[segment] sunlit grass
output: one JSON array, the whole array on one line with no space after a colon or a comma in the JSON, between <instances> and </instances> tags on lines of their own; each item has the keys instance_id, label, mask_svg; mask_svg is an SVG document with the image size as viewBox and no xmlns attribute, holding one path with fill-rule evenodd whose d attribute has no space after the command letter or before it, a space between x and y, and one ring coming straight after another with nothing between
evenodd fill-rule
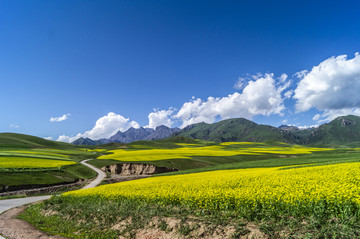
<instances>
[{"instance_id":1,"label":"sunlit grass","mask_svg":"<svg viewBox=\"0 0 360 239\"><path fill-rule=\"evenodd\" d=\"M23 157L0 157L0 168L52 168L59 167L67 165L75 164L75 162L71 161L56 160L39 158Z\"/></svg>"}]
</instances>

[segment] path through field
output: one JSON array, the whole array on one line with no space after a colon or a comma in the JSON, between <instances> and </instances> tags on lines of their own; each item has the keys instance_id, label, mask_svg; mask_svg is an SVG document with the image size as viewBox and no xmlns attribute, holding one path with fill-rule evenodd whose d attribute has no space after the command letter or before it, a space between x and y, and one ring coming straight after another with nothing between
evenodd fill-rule
<instances>
[{"instance_id":1,"label":"path through field","mask_svg":"<svg viewBox=\"0 0 360 239\"><path fill-rule=\"evenodd\" d=\"M4 230L9 228L7 224L8 217L2 218L4 215L3 213L8 210L17 207L31 203L43 200L49 199L51 197L49 196L38 196L36 197L28 197L15 199L1 200L0 201L0 215L0 228L0 234L2 234L5 236L11 236L11 238L17 238L12 235L6 235L7 231L6 233ZM83 189L95 187L100 184L102 180L106 177L105 173L99 169L87 163L86 162L91 159L88 159L81 162L84 165L92 169L98 173L98 176L92 181L89 184L82 188ZM0 235L0 239L4 239L5 238Z\"/></svg>"}]
</instances>

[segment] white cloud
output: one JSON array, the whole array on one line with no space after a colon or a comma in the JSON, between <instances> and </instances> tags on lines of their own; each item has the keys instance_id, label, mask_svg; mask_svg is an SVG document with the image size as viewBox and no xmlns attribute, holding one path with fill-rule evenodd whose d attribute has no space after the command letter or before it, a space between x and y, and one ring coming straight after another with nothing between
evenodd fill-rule
<instances>
[{"instance_id":1,"label":"white cloud","mask_svg":"<svg viewBox=\"0 0 360 239\"><path fill-rule=\"evenodd\" d=\"M236 117L242 117L250 119L255 115L266 115L277 114L281 115L284 109L282 93L285 89L289 87L290 82L286 82L287 74L281 76L278 82L274 79L274 74L268 74L262 75L258 74L252 78L255 80L250 80L241 93L236 92L220 98L209 97L204 102L201 98L193 99L188 102L184 103L180 110L172 117L182 121L181 127L200 122L213 123L220 117L222 119L226 119Z\"/></svg>"},{"instance_id":2,"label":"white cloud","mask_svg":"<svg viewBox=\"0 0 360 239\"><path fill-rule=\"evenodd\" d=\"M154 112L152 112L148 115L149 123L146 127L155 129L157 126L164 125L170 127L173 125L173 121L171 119L171 115L173 114L174 110L173 108L169 108L168 110L160 110L154 109Z\"/></svg>"},{"instance_id":3,"label":"white cloud","mask_svg":"<svg viewBox=\"0 0 360 239\"><path fill-rule=\"evenodd\" d=\"M50 137L44 137L44 139L51 140L53 140L53 137L49 136Z\"/></svg>"},{"instance_id":4,"label":"white cloud","mask_svg":"<svg viewBox=\"0 0 360 239\"><path fill-rule=\"evenodd\" d=\"M117 114L111 112L106 115L102 117L97 120L94 127L90 130L83 133L80 133L75 136L70 136L62 135L58 137L57 141L71 142L81 137L85 138L89 138L95 140L103 138L109 138L120 130L120 131L124 132L131 127L138 128L140 127L138 123L134 121L130 121L129 119Z\"/></svg>"},{"instance_id":5,"label":"white cloud","mask_svg":"<svg viewBox=\"0 0 360 239\"><path fill-rule=\"evenodd\" d=\"M235 83L234 88L238 90L243 90L241 89L245 88L249 81L249 80L245 78L241 78L241 77L237 79L239 80Z\"/></svg>"},{"instance_id":6,"label":"white cloud","mask_svg":"<svg viewBox=\"0 0 360 239\"><path fill-rule=\"evenodd\" d=\"M288 91L284 94L285 98L291 98L294 92L293 90L290 90Z\"/></svg>"},{"instance_id":7,"label":"white cloud","mask_svg":"<svg viewBox=\"0 0 360 239\"><path fill-rule=\"evenodd\" d=\"M317 114L313 116L315 117L311 118L315 121L320 120L318 119L322 116L319 114Z\"/></svg>"},{"instance_id":8,"label":"white cloud","mask_svg":"<svg viewBox=\"0 0 360 239\"><path fill-rule=\"evenodd\" d=\"M281 83L285 83L288 77L288 75L284 73L279 77L280 84Z\"/></svg>"},{"instance_id":9,"label":"white cloud","mask_svg":"<svg viewBox=\"0 0 360 239\"><path fill-rule=\"evenodd\" d=\"M10 127L13 128L19 128L19 125L15 124L10 124Z\"/></svg>"},{"instance_id":10,"label":"white cloud","mask_svg":"<svg viewBox=\"0 0 360 239\"><path fill-rule=\"evenodd\" d=\"M306 126L308 125L298 126L296 126L300 129L307 129L316 128L320 126L317 124L313 124L315 125Z\"/></svg>"},{"instance_id":11,"label":"white cloud","mask_svg":"<svg viewBox=\"0 0 360 239\"><path fill-rule=\"evenodd\" d=\"M325 110L324 113L315 115L313 118L313 120L317 121L317 123L322 123L330 121L340 116L353 115L360 116L360 108L343 108L345 109L329 110Z\"/></svg>"},{"instance_id":12,"label":"white cloud","mask_svg":"<svg viewBox=\"0 0 360 239\"><path fill-rule=\"evenodd\" d=\"M310 72L306 73L307 72L297 73L301 79L295 91L295 94L293 98L297 100L296 105L297 112L302 112L314 108L325 112L322 116L323 118L330 119L339 113L346 113L348 112L357 113L360 107L360 57L358 53L356 53L354 59L347 59L347 55L343 55L336 57L332 57L322 62L317 66L314 66Z\"/></svg>"},{"instance_id":13,"label":"white cloud","mask_svg":"<svg viewBox=\"0 0 360 239\"><path fill-rule=\"evenodd\" d=\"M305 70L295 73L295 77L297 77L299 79L303 79L308 73L308 71L306 70Z\"/></svg>"},{"instance_id":14,"label":"white cloud","mask_svg":"<svg viewBox=\"0 0 360 239\"><path fill-rule=\"evenodd\" d=\"M77 139L81 137L80 135L80 137L74 136L72 136L60 135L57 139L56 141L58 141L70 143Z\"/></svg>"},{"instance_id":15,"label":"white cloud","mask_svg":"<svg viewBox=\"0 0 360 239\"><path fill-rule=\"evenodd\" d=\"M50 118L50 122L60 122L68 119L69 115L70 116L72 115L69 113L67 114L65 114L59 117L52 117Z\"/></svg>"}]
</instances>

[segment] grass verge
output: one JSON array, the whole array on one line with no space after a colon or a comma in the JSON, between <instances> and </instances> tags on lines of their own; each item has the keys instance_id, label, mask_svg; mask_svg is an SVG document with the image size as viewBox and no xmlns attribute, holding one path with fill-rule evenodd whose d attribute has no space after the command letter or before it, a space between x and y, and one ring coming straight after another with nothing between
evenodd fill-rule
<instances>
[{"instance_id":1,"label":"grass verge","mask_svg":"<svg viewBox=\"0 0 360 239\"><path fill-rule=\"evenodd\" d=\"M179 207L150 203L133 199L111 200L98 197L54 197L47 201L30 207L19 217L29 222L39 229L54 235L59 235L71 238L94 238L98 239L105 238L109 239L122 237L129 238L137 238L147 232L152 232L158 235L166 234L175 237L192 237L223 236L227 238L234 238L251 233L259 238L267 236L271 238L356 238L360 236L360 218L358 214L354 213L338 216L326 210L320 204L314 207L315 211L311 214L294 214L290 211L281 211L276 212L262 208L249 209L240 211L230 210L201 210L183 206Z\"/></svg>"}]
</instances>

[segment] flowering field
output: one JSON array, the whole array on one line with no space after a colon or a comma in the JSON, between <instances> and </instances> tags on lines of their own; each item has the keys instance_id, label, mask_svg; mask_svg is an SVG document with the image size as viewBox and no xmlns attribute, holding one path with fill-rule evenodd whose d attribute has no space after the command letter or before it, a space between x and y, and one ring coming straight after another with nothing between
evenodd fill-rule
<instances>
[{"instance_id":1,"label":"flowering field","mask_svg":"<svg viewBox=\"0 0 360 239\"><path fill-rule=\"evenodd\" d=\"M201 146L194 144L177 144L182 147L170 149L156 149L152 148L148 149L124 149L108 150L109 154L98 157L98 159L113 159L121 161L154 161L172 159L189 159L196 156L206 156L211 157L243 155L254 155L277 154L289 155L310 154L313 152L324 151L328 151L333 149L323 148L305 147L301 146L284 144L283 146L274 146L261 143L233 142L227 142L216 145L206 146ZM137 145L133 145L132 148L138 148Z\"/></svg>"},{"instance_id":2,"label":"flowering field","mask_svg":"<svg viewBox=\"0 0 360 239\"><path fill-rule=\"evenodd\" d=\"M68 165L76 164L71 157L72 154L79 154L79 150L63 150L47 148L34 148L32 149L4 149L0 150L0 170L10 169L14 169L18 168L22 169L26 168L30 169L39 168L58 168L63 166Z\"/></svg>"},{"instance_id":3,"label":"flowering field","mask_svg":"<svg viewBox=\"0 0 360 239\"><path fill-rule=\"evenodd\" d=\"M348 210L358 209L360 204L360 163L345 163L313 167L309 166L288 169L283 167L229 170L215 171L183 175L156 177L102 186L96 188L65 193L64 196L98 196L102 198L116 199L129 198L150 202L155 202L168 205L182 205L200 209L211 210L233 209L238 211L247 210L270 210L274 212L279 211L290 211L296 214L307 213L311 214L316 207L323 206L332 213L336 215L341 215Z\"/></svg>"},{"instance_id":4,"label":"flowering field","mask_svg":"<svg viewBox=\"0 0 360 239\"><path fill-rule=\"evenodd\" d=\"M40 158L24 157L0 157L0 169L3 168L56 168L67 165L76 164L76 162L67 160L57 160Z\"/></svg>"}]
</instances>

